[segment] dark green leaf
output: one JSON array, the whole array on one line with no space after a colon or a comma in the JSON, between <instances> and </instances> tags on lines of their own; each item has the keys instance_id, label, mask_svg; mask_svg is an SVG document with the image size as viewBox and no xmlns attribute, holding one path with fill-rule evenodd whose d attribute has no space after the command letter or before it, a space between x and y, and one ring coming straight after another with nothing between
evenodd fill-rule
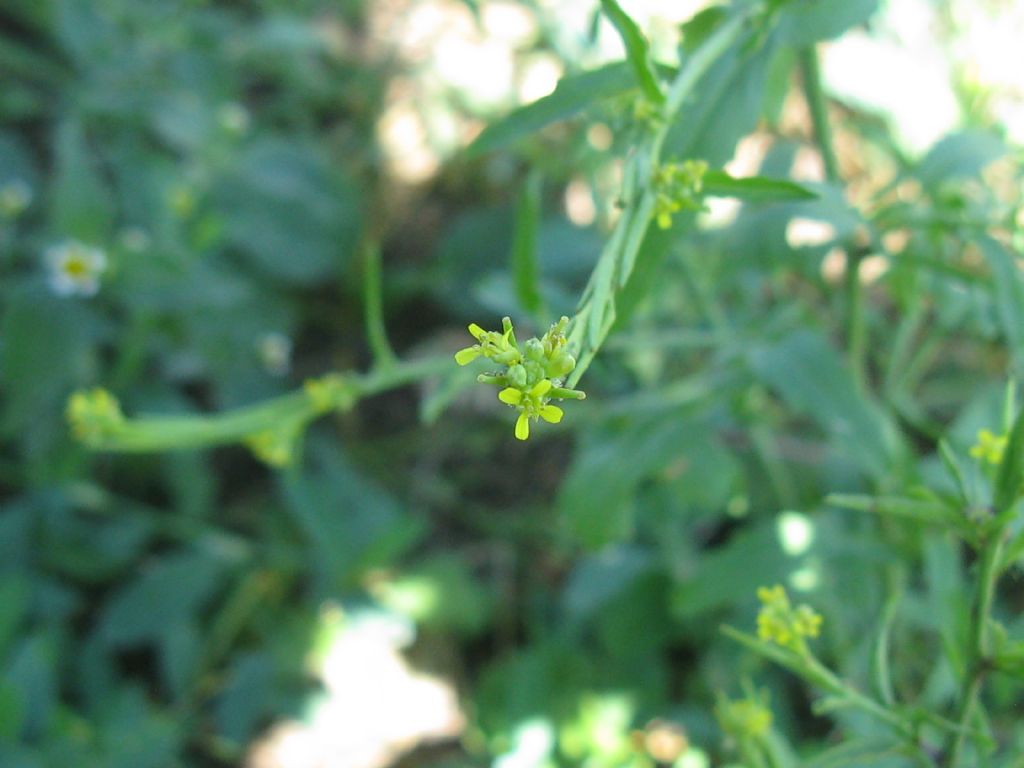
<instances>
[{"instance_id":1,"label":"dark green leaf","mask_svg":"<svg viewBox=\"0 0 1024 768\"><path fill-rule=\"evenodd\" d=\"M467 149L469 156L477 155L507 146L520 139L532 134L551 123L572 117L600 100L621 94L636 87L635 78L628 63L617 62L591 71L567 76L560 80L553 93L514 111L502 119L490 124Z\"/></svg>"},{"instance_id":2,"label":"dark green leaf","mask_svg":"<svg viewBox=\"0 0 1024 768\"><path fill-rule=\"evenodd\" d=\"M780 29L784 38L789 44L797 46L810 45L816 42L835 38L850 28L866 22L876 11L879 0L844 0L840 3L833 0L789 0L783 7L780 23Z\"/></svg>"},{"instance_id":3,"label":"dark green leaf","mask_svg":"<svg viewBox=\"0 0 1024 768\"><path fill-rule=\"evenodd\" d=\"M788 180L757 177L735 178L721 170L710 170L703 176L703 190L706 195L718 197L732 197L754 203L764 203L816 199L818 194L802 185Z\"/></svg>"},{"instance_id":4,"label":"dark green leaf","mask_svg":"<svg viewBox=\"0 0 1024 768\"><path fill-rule=\"evenodd\" d=\"M534 317L541 315L542 303L539 282L538 251L538 234L541 212L541 201L542 179L539 173L532 173L528 178L521 192L517 209L511 259L516 295L523 308Z\"/></svg>"},{"instance_id":5,"label":"dark green leaf","mask_svg":"<svg viewBox=\"0 0 1024 768\"><path fill-rule=\"evenodd\" d=\"M623 10L616 0L601 0L602 8L619 33L626 49L627 59L646 97L656 103L662 103L665 99L650 52L648 42L633 19Z\"/></svg>"}]
</instances>

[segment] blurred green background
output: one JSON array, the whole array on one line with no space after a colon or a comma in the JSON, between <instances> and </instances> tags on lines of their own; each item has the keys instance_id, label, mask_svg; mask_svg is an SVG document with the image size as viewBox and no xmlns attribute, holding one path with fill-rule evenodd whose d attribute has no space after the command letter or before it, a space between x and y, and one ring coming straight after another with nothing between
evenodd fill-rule
<instances>
[{"instance_id":1,"label":"blurred green background","mask_svg":"<svg viewBox=\"0 0 1024 768\"><path fill-rule=\"evenodd\" d=\"M733 745L714 717L715 702L755 686L768 690L780 741L796 756L848 734L873 735L878 726L852 713L811 716L809 691L720 637L721 622L752 627L757 586L784 582L826 617L821 654L855 682L870 678L873 634L895 583L904 595L891 641L897 693L939 710L955 694L955 661L942 654L969 621L963 587L967 564L947 537L826 507L828 491L899 491L939 483L938 437L965 453L981 427L998 429L1004 384L1024 363L1020 144L1024 139L1024 79L1014 62L1024 21L1020 3L955 0L795 0L712 66L671 135L671 153L748 175L797 178L820 194L815 202L749 206L716 199L649 243L656 250L614 333L583 381L589 397L520 445L505 408L452 365L452 373L387 392L313 425L293 465L274 472L240 446L152 455L95 454L73 441L63 415L70 392L95 385L111 389L129 415L211 413L282 394L329 370L365 370L372 360L364 329L363 244L381 243L385 325L401 359L448 355L469 343L467 322L496 328L503 314L536 331L574 307L618 210L618 169L637 136L636 87L610 66L623 49L595 2L526 0L4 0L0 5L0 766L337 768L728 765ZM842 184L825 177L800 83L798 50L819 43ZM667 67L678 62L681 28L706 2L624 2ZM545 314L525 304L509 259L522 224L520 193L538 188L537 287ZM560 78L599 69L544 115L502 123L508 133L467 153L484 126L551 92ZM1018 687L996 686L1000 737L1024 750ZM1020 590L1000 596L1006 625L1017 630ZM861 343L851 342L851 301L859 301ZM871 765L911 765L886 756Z\"/></svg>"}]
</instances>

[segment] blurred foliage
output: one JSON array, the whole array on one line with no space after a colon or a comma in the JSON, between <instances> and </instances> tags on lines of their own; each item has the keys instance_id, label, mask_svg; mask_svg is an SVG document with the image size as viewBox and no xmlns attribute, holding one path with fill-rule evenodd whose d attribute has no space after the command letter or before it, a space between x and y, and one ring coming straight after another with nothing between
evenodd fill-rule
<instances>
[{"instance_id":1,"label":"blurred foliage","mask_svg":"<svg viewBox=\"0 0 1024 768\"><path fill-rule=\"evenodd\" d=\"M415 633L410 658L458 683L465 733L405 758L405 766L897 766L950 764L942 725L921 716L918 756L892 750L891 727L855 708L829 708L816 691L720 635L720 624L755 627L757 587L784 584L823 617L816 657L864 694L954 718L976 616L969 591L987 560L917 507L856 502L874 516L839 507L855 494L945 501L969 516L1016 510L1019 474L968 458L979 431L1009 432L1006 380L1024 375L1024 300L1021 154L983 114L914 159L876 116L816 93L813 47L872 21L877 1L773 0L704 9L679 29L678 63L654 57L627 1L593 3L589 35L568 43L547 4L510 4L535 23L518 56L554 56L565 73L553 93L513 111L445 90L378 35L412 5L347 0L8 0L0 9L0 766L239 766L272 724L309 715L326 690L314 674L340 624L380 611ZM95 452L75 442L64 419L70 393L102 386L118 396L104 413L201 418L287 394L332 369L364 377L338 380L338 410L286 445L289 466L274 472L238 446L136 455ZM450 361L471 321L492 328L510 314L526 336L575 311L580 295L592 297L585 400L559 426L540 424L528 445L514 440L505 410ZM1011 766L1022 749L1020 601L1012 582L993 594L991 642L1000 665L981 697L993 758L965 747L978 765ZM621 173L655 134L665 163L697 162L708 171L661 227L640 216L625 261L598 260L614 227L640 200L622 194ZM438 171L415 184L398 177L382 137L395 98L422 83L464 138L483 128L467 149L438 148ZM658 123L665 85L696 61L677 121ZM460 19L482 23L491 1L439 4ZM1019 521L1006 518L1005 568L1024 554ZM601 60L601 36L621 34L626 62ZM586 288L605 262L622 284ZM1017 466L1023 439L1010 438L1004 467ZM722 213L717 196L742 199L733 217ZM441 356L451 370L416 363Z\"/></svg>"}]
</instances>

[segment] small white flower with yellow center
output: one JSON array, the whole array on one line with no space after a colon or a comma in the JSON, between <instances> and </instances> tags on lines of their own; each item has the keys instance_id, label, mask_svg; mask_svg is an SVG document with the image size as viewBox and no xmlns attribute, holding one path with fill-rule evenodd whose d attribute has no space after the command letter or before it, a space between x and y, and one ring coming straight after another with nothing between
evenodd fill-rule
<instances>
[{"instance_id":1,"label":"small white flower with yellow center","mask_svg":"<svg viewBox=\"0 0 1024 768\"><path fill-rule=\"evenodd\" d=\"M48 248L44 255L49 272L49 284L52 291L61 296L79 295L88 297L96 294L99 289L100 277L107 267L107 257L103 250L72 240Z\"/></svg>"}]
</instances>

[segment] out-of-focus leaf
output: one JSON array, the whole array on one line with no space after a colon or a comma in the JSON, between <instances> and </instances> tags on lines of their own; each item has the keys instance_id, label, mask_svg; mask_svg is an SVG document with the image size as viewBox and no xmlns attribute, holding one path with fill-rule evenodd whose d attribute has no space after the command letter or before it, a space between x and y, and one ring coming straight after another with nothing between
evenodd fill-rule
<instances>
[{"instance_id":1,"label":"out-of-focus leaf","mask_svg":"<svg viewBox=\"0 0 1024 768\"><path fill-rule=\"evenodd\" d=\"M228 673L225 686L218 697L215 707L215 713L220 733L237 744L242 745L250 739L262 718L277 708L274 701L274 667L272 658L263 653L245 653L235 659Z\"/></svg>"},{"instance_id":2,"label":"out-of-focus leaf","mask_svg":"<svg viewBox=\"0 0 1024 768\"><path fill-rule=\"evenodd\" d=\"M33 449L50 444L66 427L52 415L63 412L63 400L89 363L89 343L98 330L96 321L88 309L73 301L52 296L38 289L19 293L10 298L0 318L0 338L4 339L0 351L0 378L5 390L5 397L0 402L0 432L7 434L22 434Z\"/></svg>"},{"instance_id":3,"label":"out-of-focus leaf","mask_svg":"<svg viewBox=\"0 0 1024 768\"><path fill-rule=\"evenodd\" d=\"M818 194L805 186L788 180L756 177L735 178L723 171L711 170L703 176L703 191L706 195L720 197L731 197L754 203L767 203L781 201L809 200L817 198Z\"/></svg>"},{"instance_id":4,"label":"out-of-focus leaf","mask_svg":"<svg viewBox=\"0 0 1024 768\"><path fill-rule=\"evenodd\" d=\"M227 571L225 563L204 553L187 551L164 557L144 571L138 580L126 584L113 595L102 612L99 625L100 636L111 646L121 648L159 640L175 625L197 619L198 614L221 586Z\"/></svg>"},{"instance_id":5,"label":"out-of-focus leaf","mask_svg":"<svg viewBox=\"0 0 1024 768\"><path fill-rule=\"evenodd\" d=\"M354 186L317 152L298 145L278 140L263 140L249 148L219 186L216 197L226 217L226 233L229 241L258 267L278 279L307 283L339 273L349 259L358 237L360 218L358 197Z\"/></svg>"},{"instance_id":6,"label":"out-of-focus leaf","mask_svg":"<svg viewBox=\"0 0 1024 768\"><path fill-rule=\"evenodd\" d=\"M838 2L831 0L789 0L783 7L779 24L782 35L789 44L797 46L810 45L816 42L835 38L850 28L868 21L877 9L878 0L845 0Z\"/></svg>"},{"instance_id":7,"label":"out-of-focus leaf","mask_svg":"<svg viewBox=\"0 0 1024 768\"><path fill-rule=\"evenodd\" d=\"M932 186L945 181L976 176L989 164L1006 155L1009 149L1005 143L995 135L978 131L967 131L943 137L920 162L914 172L924 185Z\"/></svg>"},{"instance_id":8,"label":"out-of-focus leaf","mask_svg":"<svg viewBox=\"0 0 1024 768\"><path fill-rule=\"evenodd\" d=\"M809 330L798 330L777 342L751 349L749 361L756 376L779 394L795 412L811 417L830 437L837 452L848 457L863 471L872 477L883 477L900 458L901 449L895 429L876 404L860 391L849 369L836 352L819 334Z\"/></svg>"},{"instance_id":9,"label":"out-of-focus leaf","mask_svg":"<svg viewBox=\"0 0 1024 768\"><path fill-rule=\"evenodd\" d=\"M1000 328L1005 336L1010 350L1017 375L1024 374L1024 279L1019 258L996 240L987 237L978 239L977 242L993 276L993 287Z\"/></svg>"},{"instance_id":10,"label":"out-of-focus leaf","mask_svg":"<svg viewBox=\"0 0 1024 768\"><path fill-rule=\"evenodd\" d=\"M563 594L563 603L567 616L571 619L581 620L589 618L609 600L626 588L637 578L653 566L652 556L648 551L634 546L620 545L584 557L573 570Z\"/></svg>"},{"instance_id":11,"label":"out-of-focus leaf","mask_svg":"<svg viewBox=\"0 0 1024 768\"><path fill-rule=\"evenodd\" d=\"M110 235L114 220L114 212L112 196L96 165L96 150L89 146L81 124L72 120L67 120L58 127L55 139L56 163L56 175L52 195L52 222L55 230L65 237L73 237L101 247Z\"/></svg>"},{"instance_id":12,"label":"out-of-focus leaf","mask_svg":"<svg viewBox=\"0 0 1024 768\"><path fill-rule=\"evenodd\" d=\"M542 302L539 283L538 250L538 235L541 213L541 201L542 179L538 173L533 173L528 178L520 195L517 209L511 262L517 298L524 309L535 317L540 313Z\"/></svg>"},{"instance_id":13,"label":"out-of-focus leaf","mask_svg":"<svg viewBox=\"0 0 1024 768\"><path fill-rule=\"evenodd\" d=\"M51 636L39 634L28 637L17 648L3 677L15 692L8 696L20 700L21 736L31 739L40 737L48 728L54 716L58 699L58 661L56 645Z\"/></svg>"},{"instance_id":14,"label":"out-of-focus leaf","mask_svg":"<svg viewBox=\"0 0 1024 768\"><path fill-rule=\"evenodd\" d=\"M664 102L665 97L660 85L647 40L635 22L622 8L616 0L601 0L602 8L619 33L626 50L627 58L642 89L647 98L656 103Z\"/></svg>"},{"instance_id":15,"label":"out-of-focus leaf","mask_svg":"<svg viewBox=\"0 0 1024 768\"><path fill-rule=\"evenodd\" d=\"M476 581L464 562L454 556L439 556L430 558L396 577L373 586L373 593L385 606L399 614L407 616L418 624L442 630L473 634L485 627L491 607L489 595Z\"/></svg>"},{"instance_id":16,"label":"out-of-focus leaf","mask_svg":"<svg viewBox=\"0 0 1024 768\"><path fill-rule=\"evenodd\" d=\"M736 534L724 545L703 555L687 569L692 574L681 579L674 589L671 598L673 616L691 621L711 611L726 609L747 602L759 586L783 581L786 571L787 557L781 549L775 528L771 525L760 525Z\"/></svg>"},{"instance_id":17,"label":"out-of-focus leaf","mask_svg":"<svg viewBox=\"0 0 1024 768\"><path fill-rule=\"evenodd\" d=\"M994 506L997 513L1005 517L1011 514L1014 504L1018 499L1024 486L1024 411L1022 409L1009 433L1007 444L999 468L995 485Z\"/></svg>"},{"instance_id":18,"label":"out-of-focus leaf","mask_svg":"<svg viewBox=\"0 0 1024 768\"><path fill-rule=\"evenodd\" d=\"M467 149L467 155L474 156L505 147L529 135L554 122L567 119L591 106L599 100L620 94L636 87L636 80L629 63L617 62L591 71L567 76L560 80L554 92L514 111L502 119L490 124Z\"/></svg>"}]
</instances>

